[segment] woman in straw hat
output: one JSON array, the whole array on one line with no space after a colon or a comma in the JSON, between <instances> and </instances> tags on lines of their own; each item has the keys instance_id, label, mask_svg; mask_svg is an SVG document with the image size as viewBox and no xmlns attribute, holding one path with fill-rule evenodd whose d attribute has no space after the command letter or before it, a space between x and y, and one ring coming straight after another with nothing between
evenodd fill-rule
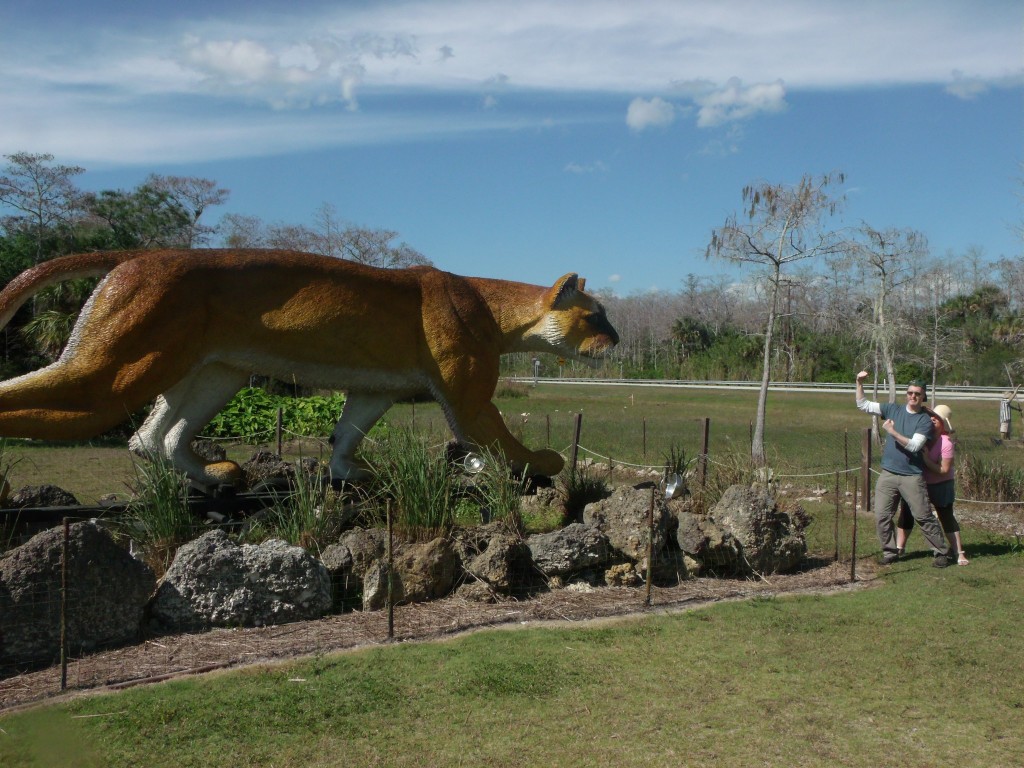
<instances>
[{"instance_id":1,"label":"woman in straw hat","mask_svg":"<svg viewBox=\"0 0 1024 768\"><path fill-rule=\"evenodd\" d=\"M955 496L954 465L955 446L953 429L951 423L951 409L946 405L938 405L932 409L923 407L931 419L935 434L922 453L925 469L923 473L931 503L935 508L943 531L957 555L957 564L963 566L969 563L962 545L959 524L953 512ZM913 518L906 503L902 503L897 528L897 554L903 556L906 541L914 525Z\"/></svg>"}]
</instances>

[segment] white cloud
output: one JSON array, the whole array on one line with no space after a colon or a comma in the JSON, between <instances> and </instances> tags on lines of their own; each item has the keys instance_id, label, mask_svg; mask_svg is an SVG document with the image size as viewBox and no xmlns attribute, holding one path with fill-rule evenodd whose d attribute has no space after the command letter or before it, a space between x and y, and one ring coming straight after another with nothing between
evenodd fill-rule
<instances>
[{"instance_id":1,"label":"white cloud","mask_svg":"<svg viewBox=\"0 0 1024 768\"><path fill-rule=\"evenodd\" d=\"M786 109L785 89L781 81L744 86L738 78L731 78L723 88L713 90L694 99L699 106L697 124L701 127L711 127L738 120L746 119L763 112L772 113Z\"/></svg>"},{"instance_id":2,"label":"white cloud","mask_svg":"<svg viewBox=\"0 0 1024 768\"><path fill-rule=\"evenodd\" d=\"M642 3L596 0L559 4L543 0L522 0L512 5L498 0L381 0L371 3L299 4L286 15L236 3L212 4L209 14L170 14L153 5L146 25L139 23L143 9L130 19L73 8L57 17L28 2L5 14L0 31L0 98L6 117L0 124L0 152L38 146L32 125L53 123L42 116L64 115L72 124L91 124L99 134L82 141L111 162L123 157L123 125L134 124L158 146L177 144L169 111L185 125L205 125L209 113L224 119L211 135L222 148L252 133L254 121L269 120L261 129L270 133L279 125L267 113L296 110L334 120L334 143L361 140L364 125L338 120L339 103L352 113L373 103L376 118L393 122L382 135L431 135L444 120L422 100L407 108L406 94L466 93L494 119L492 91L502 94L502 113L512 113L515 97L529 91L559 96L580 93L632 98L626 117L630 129L641 131L695 116L700 127L723 126L785 109L787 91L924 84L942 87L958 98L977 98L993 87L1021 88L1024 72L1019 53L1020 12L1015 3L990 3L979 13L975 0L866 0L853 6L845 0L780 0L768 4L753 0L646 0ZM507 123L518 128L593 118L573 111L570 98L563 108L520 112ZM477 130L495 125L449 114L450 130ZM194 146L195 156L210 156L211 147Z\"/></svg>"},{"instance_id":3,"label":"white cloud","mask_svg":"<svg viewBox=\"0 0 1024 768\"><path fill-rule=\"evenodd\" d=\"M612 274L607 278L607 282L614 284L615 283L621 282L622 278L621 275L616 273L617 274Z\"/></svg>"},{"instance_id":4,"label":"white cloud","mask_svg":"<svg viewBox=\"0 0 1024 768\"><path fill-rule=\"evenodd\" d=\"M571 173L580 175L598 173L604 173L608 171L608 166L602 161L592 161L594 162L584 163L570 162L565 167L565 171Z\"/></svg>"},{"instance_id":5,"label":"white cloud","mask_svg":"<svg viewBox=\"0 0 1024 768\"><path fill-rule=\"evenodd\" d=\"M659 127L671 124L675 119L675 109L673 105L659 97L648 99L637 97L630 103L627 111L626 122L633 131L641 131L650 127Z\"/></svg>"}]
</instances>

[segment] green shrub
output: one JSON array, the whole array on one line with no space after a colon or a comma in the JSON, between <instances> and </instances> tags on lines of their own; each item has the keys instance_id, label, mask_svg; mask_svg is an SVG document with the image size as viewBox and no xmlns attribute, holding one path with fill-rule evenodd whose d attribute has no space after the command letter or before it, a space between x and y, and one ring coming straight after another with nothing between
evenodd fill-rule
<instances>
[{"instance_id":1,"label":"green shrub","mask_svg":"<svg viewBox=\"0 0 1024 768\"><path fill-rule=\"evenodd\" d=\"M239 391L203 431L206 436L220 438L264 438L275 433L278 409L282 411L282 426L285 431L303 436L329 434L340 417L345 398L340 392L329 396L314 396L299 398L271 394L260 388L246 388Z\"/></svg>"},{"instance_id":2,"label":"green shrub","mask_svg":"<svg viewBox=\"0 0 1024 768\"><path fill-rule=\"evenodd\" d=\"M961 452L956 474L959 495L981 501L1018 501L1024 498L1024 470L1012 467L995 460L988 461L970 452Z\"/></svg>"}]
</instances>

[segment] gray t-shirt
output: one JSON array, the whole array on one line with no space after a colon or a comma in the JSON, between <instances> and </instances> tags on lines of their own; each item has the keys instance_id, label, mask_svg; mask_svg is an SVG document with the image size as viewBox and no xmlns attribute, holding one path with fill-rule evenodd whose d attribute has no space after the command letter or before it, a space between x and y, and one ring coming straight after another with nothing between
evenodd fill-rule
<instances>
[{"instance_id":1,"label":"gray t-shirt","mask_svg":"<svg viewBox=\"0 0 1024 768\"><path fill-rule=\"evenodd\" d=\"M916 433L923 434L927 439L931 438L934 429L928 414L924 412L910 413L905 406L894 403L880 403L879 407L882 419L892 419L897 432L909 438ZM912 453L899 444L891 434L887 434L887 438L884 446L881 464L882 468L895 474L904 475L920 474L924 471L923 450Z\"/></svg>"}]
</instances>

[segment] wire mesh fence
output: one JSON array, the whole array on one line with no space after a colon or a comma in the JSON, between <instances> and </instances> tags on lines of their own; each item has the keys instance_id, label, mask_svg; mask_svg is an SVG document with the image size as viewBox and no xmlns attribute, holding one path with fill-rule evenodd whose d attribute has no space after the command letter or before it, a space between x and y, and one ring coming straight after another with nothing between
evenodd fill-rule
<instances>
[{"instance_id":1,"label":"wire mesh fence","mask_svg":"<svg viewBox=\"0 0 1024 768\"><path fill-rule=\"evenodd\" d=\"M501 588L480 576L478 559L495 544L473 544L471 533L451 538L451 579L425 598L408 581L388 599L367 600L367 574L334 565L329 571L329 606L316 620L275 621L234 616L227 626L213 626L208 617L178 623L172 631L154 622L152 604L137 599L136 615L122 617L127 630L102 635L89 632L111 604L128 604L117 584L93 582L81 575L97 565L95 553L54 542L28 577L16 582L10 554L0 558L0 625L13 628L0 630L0 708L74 688L119 685L176 674L417 637L433 637L470 628L554 618L571 621L683 605L726 597L842 587L873 567L862 554L877 550L870 519L856 513L864 507L863 433L802 426L798 441L781 429L767 434L770 472L755 474L748 459L753 429L748 425L722 427L707 418L611 420L574 412L533 413L505 414L510 430L528 446L552 446L612 485L646 483L661 501L665 476L680 470L686 475L690 494L719 494L731 484L759 481L771 487L781 512L803 523L808 555L803 566L786 575L736 570L735 553L712 553L696 569L679 545L678 518L667 524L662 543L642 563L621 558L567 577L539 567L530 555L510 556ZM59 459L66 472L37 481L74 484L73 471L83 472L90 484L119 482L130 491L134 476L127 450L115 448L94 449L82 460ZM229 446L230 455L241 460L258 449L280 450L287 458L324 460L330 451L324 440L287 434L257 446L243 441ZM410 425L440 446L449 439L443 423L433 414L410 407L405 414ZM194 537L225 526L209 516L195 519ZM403 566L393 561L377 571L377 578L402 573ZM403 563L415 559L408 546L391 555ZM329 560L325 548L315 546L311 554L322 562ZM228 529L245 526L246 520L233 519Z\"/></svg>"}]
</instances>

